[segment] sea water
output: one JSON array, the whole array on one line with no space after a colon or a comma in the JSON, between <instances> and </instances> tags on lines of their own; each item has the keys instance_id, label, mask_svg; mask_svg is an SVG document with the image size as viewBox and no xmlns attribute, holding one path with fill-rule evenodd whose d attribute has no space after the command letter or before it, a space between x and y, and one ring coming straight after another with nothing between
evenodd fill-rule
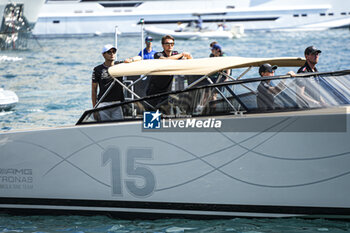
<instances>
[{"instance_id":1,"label":"sea water","mask_svg":"<svg viewBox=\"0 0 350 233\"><path fill-rule=\"evenodd\" d=\"M28 47L5 51L0 51L0 88L14 91L19 97L19 102L13 110L5 112L0 112L0 131L8 131L46 127L74 125L85 110L91 108L91 75L93 67L103 63L103 58L100 51L103 45L108 43L114 44L114 36L96 37L40 39L31 39L26 43ZM130 221L114 219L103 216L20 216L0 215L0 232L248 232L350 232L350 222L337 220L311 219L292 218L288 219L264 219L235 218L228 220L206 220L163 219L151 221L139 220ZM311 44L322 50L317 67L321 71L330 71L350 69L350 31L346 29L306 32L247 32L243 38L228 40L218 40L225 53L230 56L261 57L303 57L304 49ZM212 40L175 40L175 50L190 52L195 58L208 57L210 53L209 45ZM141 48L141 38L119 36L118 41L118 60L137 55ZM153 40L153 46L158 51L162 50L160 40ZM288 70L284 68L278 68L276 74L285 74ZM250 74L253 78L258 76L257 67Z\"/></svg>"}]
</instances>

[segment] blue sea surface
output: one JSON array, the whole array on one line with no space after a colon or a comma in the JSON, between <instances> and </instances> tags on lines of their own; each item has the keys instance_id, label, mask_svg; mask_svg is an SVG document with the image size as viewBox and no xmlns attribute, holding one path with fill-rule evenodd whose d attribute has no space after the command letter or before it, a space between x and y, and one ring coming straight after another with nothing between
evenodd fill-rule
<instances>
[{"instance_id":1,"label":"blue sea surface","mask_svg":"<svg viewBox=\"0 0 350 233\"><path fill-rule=\"evenodd\" d=\"M103 45L109 43L114 44L114 36L102 37L78 38L32 39L27 43L27 47L8 51L0 51L0 88L15 91L19 97L19 102L13 110L5 112L0 112L0 131L10 131L46 127L52 127L74 125L85 110L91 108L91 76L93 67L102 63L103 59L100 52ZM285 219L252 218L235 218L228 220L190 220L182 219L136 220L130 221L114 219L103 216L26 216L0 215L0 232L243 232L247 233L270 232L350 232L350 222L338 220L289 218ZM230 56L259 57L303 57L304 49L310 45L314 45L323 51L317 66L320 71L330 71L350 69L350 32L347 28L334 30L305 32L249 32L242 38L230 40L219 40L226 54ZM210 52L209 47L211 40L175 40L175 50L190 52L195 58L208 57ZM137 55L141 47L141 38L135 37L118 37L118 60ZM162 51L160 39L153 42L155 50ZM285 68L279 68L276 74L284 74L289 70ZM258 73L256 67L250 75L257 77Z\"/></svg>"},{"instance_id":2,"label":"blue sea surface","mask_svg":"<svg viewBox=\"0 0 350 233\"><path fill-rule=\"evenodd\" d=\"M98 233L111 232L120 233L177 233L188 232L211 233L231 232L236 233L305 233L317 232L320 233L324 232L331 233L350 232L350 222L320 219L300 219L294 218L280 219L258 218L260 219L239 218L235 218L227 220L200 220L178 219L140 220L122 220L110 218L106 216L52 216L48 215L42 216L20 216L0 215L0 232L22 232L43 233L56 232L79 233L86 233L91 232Z\"/></svg>"}]
</instances>

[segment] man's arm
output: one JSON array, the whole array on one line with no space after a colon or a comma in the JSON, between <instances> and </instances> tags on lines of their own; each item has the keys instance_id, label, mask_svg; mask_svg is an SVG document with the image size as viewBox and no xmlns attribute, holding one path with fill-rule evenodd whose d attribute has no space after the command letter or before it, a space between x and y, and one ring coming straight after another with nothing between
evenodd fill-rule
<instances>
[{"instance_id":1,"label":"man's arm","mask_svg":"<svg viewBox=\"0 0 350 233\"><path fill-rule=\"evenodd\" d=\"M97 93L98 83L96 83L92 82L91 94L92 102L93 107L95 107L95 106L97 102Z\"/></svg>"},{"instance_id":2,"label":"man's arm","mask_svg":"<svg viewBox=\"0 0 350 233\"><path fill-rule=\"evenodd\" d=\"M140 56L133 56L135 57L128 58L124 60L124 63L130 63L138 61L141 61L142 59L142 57Z\"/></svg>"},{"instance_id":3,"label":"man's arm","mask_svg":"<svg viewBox=\"0 0 350 233\"><path fill-rule=\"evenodd\" d=\"M171 57L160 56L159 59L170 59L174 60L185 59L191 59L193 58L190 53L184 52L182 53L180 53L175 55L169 56Z\"/></svg>"},{"instance_id":4,"label":"man's arm","mask_svg":"<svg viewBox=\"0 0 350 233\"><path fill-rule=\"evenodd\" d=\"M319 105L320 105L320 102L317 101L310 97L305 94L305 86L299 86L301 87L297 88L297 92L298 96L300 96L302 99L314 104Z\"/></svg>"}]
</instances>

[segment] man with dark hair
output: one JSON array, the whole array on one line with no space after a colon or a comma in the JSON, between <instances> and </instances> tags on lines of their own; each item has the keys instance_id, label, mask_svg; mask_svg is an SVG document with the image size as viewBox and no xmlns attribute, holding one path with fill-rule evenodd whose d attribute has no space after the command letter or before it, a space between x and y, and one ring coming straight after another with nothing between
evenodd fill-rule
<instances>
[{"instance_id":1,"label":"man with dark hair","mask_svg":"<svg viewBox=\"0 0 350 233\"><path fill-rule=\"evenodd\" d=\"M209 56L210 57L214 57L213 51L211 50L213 50L213 46L219 42L216 41L214 41L210 43L210 48L211 52Z\"/></svg>"},{"instance_id":2,"label":"man with dark hair","mask_svg":"<svg viewBox=\"0 0 350 233\"><path fill-rule=\"evenodd\" d=\"M306 60L305 64L299 69L297 73L303 73L314 72L318 72L316 65L318 63L319 57L322 51L313 46L310 46L306 48L304 52L304 57L305 55Z\"/></svg>"},{"instance_id":3,"label":"man with dark hair","mask_svg":"<svg viewBox=\"0 0 350 233\"><path fill-rule=\"evenodd\" d=\"M257 89L257 106L259 110L271 110L275 108L274 105L275 99L274 101L274 96L283 90L284 84L284 80L282 79L278 84L277 86L272 86L271 81L272 80L267 80L261 81ZM259 75L262 77L267 77L274 76L274 71L278 68L276 65L272 66L268 63L265 63L259 67ZM288 71L287 75L293 76L296 74L292 71Z\"/></svg>"},{"instance_id":4,"label":"man with dark hair","mask_svg":"<svg viewBox=\"0 0 350 233\"><path fill-rule=\"evenodd\" d=\"M179 52L173 50L174 48L174 43L175 39L170 35L165 35L167 36L163 36L161 41L162 43L163 50L162 52L158 52L154 55L154 59L171 59L175 60L184 59L192 59L192 58L191 54L186 52L181 53L177 53ZM147 95L151 95L165 92L170 91L173 78L173 76L151 76L150 79L148 88L146 92Z\"/></svg>"},{"instance_id":5,"label":"man with dark hair","mask_svg":"<svg viewBox=\"0 0 350 233\"><path fill-rule=\"evenodd\" d=\"M222 49L222 47L218 44L217 43L215 44L211 47L212 51L213 57L219 57L226 56Z\"/></svg>"},{"instance_id":6,"label":"man with dark hair","mask_svg":"<svg viewBox=\"0 0 350 233\"><path fill-rule=\"evenodd\" d=\"M223 51L222 47L217 43L216 43L211 46L212 56L210 57L223 57L227 55L223 52ZM227 69L223 71L225 72L225 73L229 75L230 75L231 71L230 69ZM211 77L213 81L213 82L217 82L217 80L218 76L216 74L216 77ZM229 80L226 78L224 78L224 80Z\"/></svg>"},{"instance_id":7,"label":"man with dark hair","mask_svg":"<svg viewBox=\"0 0 350 233\"><path fill-rule=\"evenodd\" d=\"M143 58L144 60L149 59L154 59L154 54L157 52L152 48L152 44L153 38L151 36L147 36L145 39L146 48L144 48L143 53ZM142 57L142 51L140 51L138 55L138 56Z\"/></svg>"},{"instance_id":8,"label":"man with dark hair","mask_svg":"<svg viewBox=\"0 0 350 233\"><path fill-rule=\"evenodd\" d=\"M302 101L298 101L302 107L306 105L308 106L320 106L326 104L320 93L319 89L321 81L319 77L315 77L311 79L302 79L304 78L297 79L297 84L299 87L298 91L298 95L301 97ZM306 61L304 65L299 69L297 73L309 73L318 72L316 65L318 62L321 51L314 46L310 46L305 49L304 54Z\"/></svg>"},{"instance_id":9,"label":"man with dark hair","mask_svg":"<svg viewBox=\"0 0 350 233\"><path fill-rule=\"evenodd\" d=\"M162 43L163 51L161 52L157 52L154 56L155 59L171 59L175 60L184 59L192 59L192 58L191 54L187 52L179 53L178 52L173 50L174 49L174 45L175 39L170 35L165 35L167 36L163 36L161 41Z\"/></svg>"}]
</instances>

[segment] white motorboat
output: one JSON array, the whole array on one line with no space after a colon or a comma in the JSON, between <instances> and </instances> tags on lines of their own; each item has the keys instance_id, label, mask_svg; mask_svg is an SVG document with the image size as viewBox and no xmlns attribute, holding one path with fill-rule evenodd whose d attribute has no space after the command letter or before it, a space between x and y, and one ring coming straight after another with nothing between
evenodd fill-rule
<instances>
[{"instance_id":1,"label":"white motorboat","mask_svg":"<svg viewBox=\"0 0 350 233\"><path fill-rule=\"evenodd\" d=\"M14 92L10 90L5 90L1 88L0 89L0 110L9 110L16 106L16 105L18 102L18 97L15 92Z\"/></svg>"},{"instance_id":2,"label":"white motorboat","mask_svg":"<svg viewBox=\"0 0 350 233\"><path fill-rule=\"evenodd\" d=\"M31 31L34 27L38 17L41 8L46 0L0 0L0 49L7 48L15 47L15 42L20 38L27 36Z\"/></svg>"},{"instance_id":3,"label":"white motorboat","mask_svg":"<svg viewBox=\"0 0 350 233\"><path fill-rule=\"evenodd\" d=\"M145 27L145 32L146 30L147 34L151 35L157 38L158 37L162 38L161 37L165 35L170 35L177 39L193 39L191 40L200 39L225 39L240 38L244 33L244 31L243 26L239 25L235 25L231 30L204 30L206 29L200 30L195 30L192 28L188 30L178 31L171 30L152 26L148 27Z\"/></svg>"},{"instance_id":4,"label":"white motorboat","mask_svg":"<svg viewBox=\"0 0 350 233\"><path fill-rule=\"evenodd\" d=\"M331 28L348 27L350 23L350 2L341 0L311 0L307 1L299 0L293 1L283 0L160 0L121 1L117 0L102 1L97 0L48 0L41 12L33 33L38 37L77 36L112 34L118 29L123 35L136 35L140 33L140 19L144 19L144 25L158 27L170 30L176 30L177 22L187 23L194 22L200 15L203 22L203 27L215 31L218 25L224 23L230 28L238 24L242 25L245 31L258 30L323 30Z\"/></svg>"},{"instance_id":5,"label":"white motorboat","mask_svg":"<svg viewBox=\"0 0 350 233\"><path fill-rule=\"evenodd\" d=\"M305 60L298 58L260 58L221 57L186 60L146 60L128 64L124 63L110 68L109 73L115 77L142 75L153 76L162 75L187 75L188 80L196 80L184 90L165 93L85 111L76 126L0 133L0 209L4 211L60 213L82 212L115 214L120 217L208 216L221 218L238 216L261 217L288 217L292 216L342 218L350 218L349 174L350 166L350 107L350 70L326 73L256 78L237 78L231 81L195 87L190 87L202 80L211 80L212 75L218 73L218 80L226 74L220 70L259 66L265 62L280 66L301 66ZM284 81L280 92L275 95L273 109L263 109L257 105L257 87L262 80L274 82ZM325 101L323 105L314 105L306 98L298 94L298 83L300 79L309 88L317 90ZM99 118L100 111L122 109L123 118L101 122ZM323 85L318 81L321 77Z\"/></svg>"}]
</instances>

